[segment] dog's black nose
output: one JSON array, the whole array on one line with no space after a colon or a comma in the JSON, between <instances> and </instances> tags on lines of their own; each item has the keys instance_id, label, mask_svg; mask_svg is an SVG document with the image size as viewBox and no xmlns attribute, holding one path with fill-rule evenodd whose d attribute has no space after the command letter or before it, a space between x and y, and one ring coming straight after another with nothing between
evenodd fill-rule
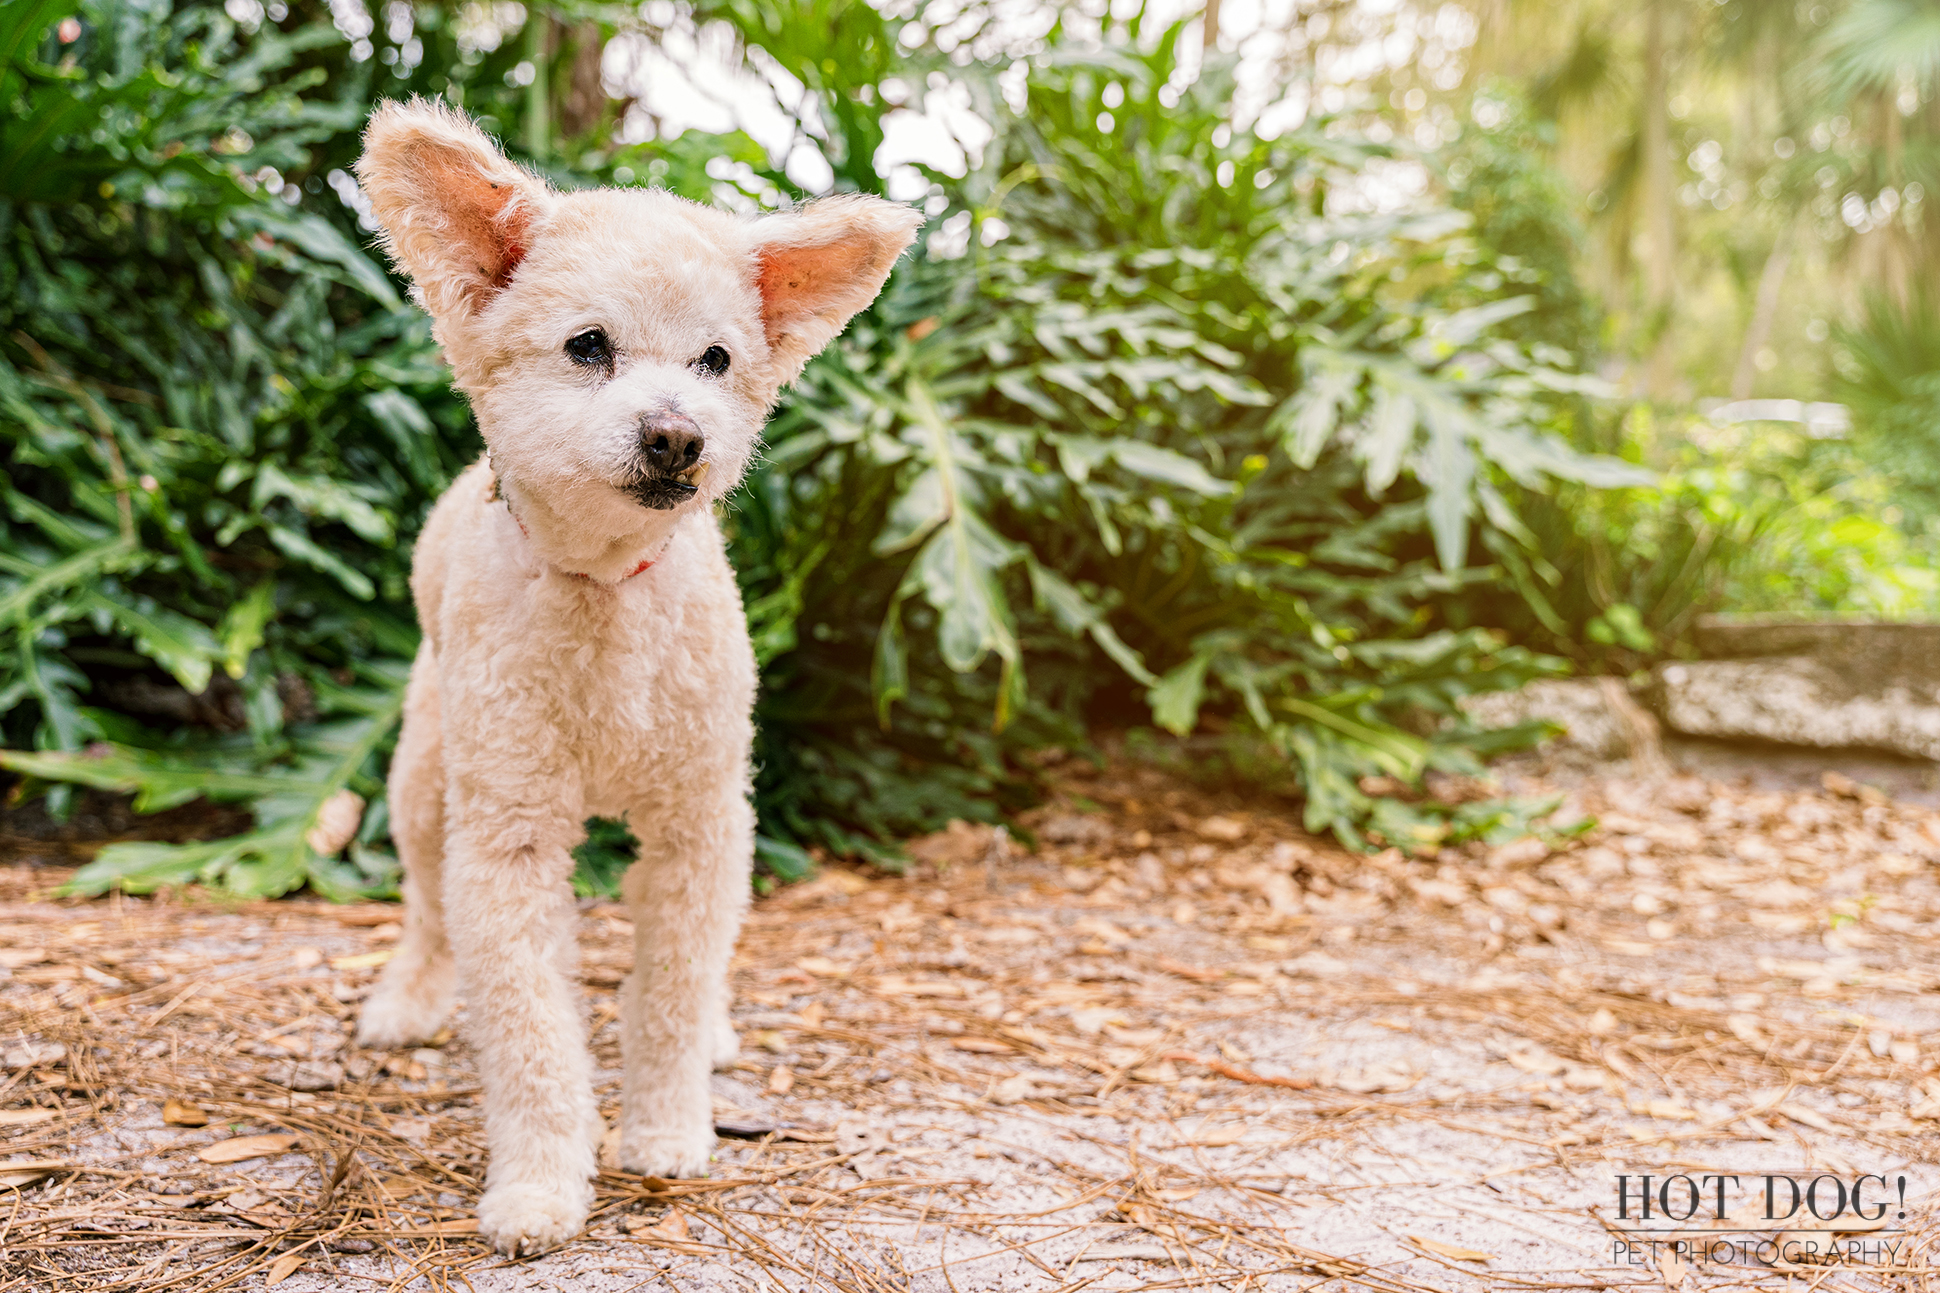
<instances>
[{"instance_id":1,"label":"dog's black nose","mask_svg":"<svg viewBox=\"0 0 1940 1293\"><path fill-rule=\"evenodd\" d=\"M691 418L677 412L662 412L643 417L640 424L640 439L643 457L648 467L654 472L667 475L676 475L687 471L697 463L704 447L704 439L698 427Z\"/></svg>"}]
</instances>

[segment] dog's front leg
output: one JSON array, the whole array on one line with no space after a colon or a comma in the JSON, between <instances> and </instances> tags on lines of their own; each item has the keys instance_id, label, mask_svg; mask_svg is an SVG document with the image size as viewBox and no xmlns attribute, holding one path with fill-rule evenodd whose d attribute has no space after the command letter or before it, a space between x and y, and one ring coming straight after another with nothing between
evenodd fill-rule
<instances>
[{"instance_id":1,"label":"dog's front leg","mask_svg":"<svg viewBox=\"0 0 1940 1293\"><path fill-rule=\"evenodd\" d=\"M566 846L578 831L578 823L509 821L495 813L457 826L449 842L446 876L446 915L481 1071L488 1152L487 1188L479 1209L480 1232L502 1252L534 1251L558 1245L579 1231L590 1209L601 1123L591 1087L591 1064L578 989L573 979L575 907L569 881L573 863Z\"/></svg>"},{"instance_id":2,"label":"dog's front leg","mask_svg":"<svg viewBox=\"0 0 1940 1293\"><path fill-rule=\"evenodd\" d=\"M628 815L642 842L642 856L625 877L624 892L636 930L634 969L624 987L622 1034L625 1074L619 1150L622 1168L665 1178L703 1175L715 1142L708 1074L733 1037L726 1020L728 962L748 903L754 824L743 773L738 768L691 790L673 810L664 802Z\"/></svg>"},{"instance_id":3,"label":"dog's front leg","mask_svg":"<svg viewBox=\"0 0 1940 1293\"><path fill-rule=\"evenodd\" d=\"M388 1049L433 1038L452 1009L457 985L444 914L445 796L439 689L435 658L427 647L413 664L406 693L404 722L389 777L391 827L404 871L404 929L399 944L362 1010L358 1031L359 1045Z\"/></svg>"}]
</instances>

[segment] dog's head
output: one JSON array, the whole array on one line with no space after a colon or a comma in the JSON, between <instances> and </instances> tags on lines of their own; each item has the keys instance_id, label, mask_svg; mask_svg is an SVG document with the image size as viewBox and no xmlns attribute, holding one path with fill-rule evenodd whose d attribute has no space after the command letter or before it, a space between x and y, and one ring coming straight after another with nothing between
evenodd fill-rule
<instances>
[{"instance_id":1,"label":"dog's head","mask_svg":"<svg viewBox=\"0 0 1940 1293\"><path fill-rule=\"evenodd\" d=\"M385 104L370 118L357 171L393 259L412 279L459 386L471 399L503 490L546 554L599 572L733 489L754 453L762 424L780 389L875 296L922 221L910 208L862 195L828 198L792 212L745 219L648 188L560 193L511 162L468 119L435 102Z\"/></svg>"}]
</instances>

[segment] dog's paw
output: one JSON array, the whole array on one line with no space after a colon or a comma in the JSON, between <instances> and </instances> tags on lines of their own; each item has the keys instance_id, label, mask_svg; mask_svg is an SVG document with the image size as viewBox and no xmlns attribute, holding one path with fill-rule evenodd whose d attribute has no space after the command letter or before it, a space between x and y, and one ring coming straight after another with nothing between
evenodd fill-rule
<instances>
[{"instance_id":1,"label":"dog's paw","mask_svg":"<svg viewBox=\"0 0 1940 1293\"><path fill-rule=\"evenodd\" d=\"M515 1181L489 1187L479 1205L479 1232L498 1252L511 1256L530 1254L554 1248L568 1241L582 1228L592 1203L591 1182L579 1181L549 1185Z\"/></svg>"},{"instance_id":2,"label":"dog's paw","mask_svg":"<svg viewBox=\"0 0 1940 1293\"><path fill-rule=\"evenodd\" d=\"M712 1125L689 1132L660 1131L627 1133L622 1131L619 1160L624 1171L668 1179L692 1179L704 1176L716 1142Z\"/></svg>"},{"instance_id":3,"label":"dog's paw","mask_svg":"<svg viewBox=\"0 0 1940 1293\"><path fill-rule=\"evenodd\" d=\"M357 1044L374 1049L392 1049L427 1040L436 1035L449 1012L447 1003L435 996L414 990L415 985L407 986L381 981L365 1003L358 1020Z\"/></svg>"}]
</instances>

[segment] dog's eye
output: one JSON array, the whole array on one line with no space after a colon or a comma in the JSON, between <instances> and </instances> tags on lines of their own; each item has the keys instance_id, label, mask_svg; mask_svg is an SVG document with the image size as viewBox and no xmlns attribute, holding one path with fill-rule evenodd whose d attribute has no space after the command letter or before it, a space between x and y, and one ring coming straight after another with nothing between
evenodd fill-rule
<instances>
[{"instance_id":1,"label":"dog's eye","mask_svg":"<svg viewBox=\"0 0 1940 1293\"><path fill-rule=\"evenodd\" d=\"M603 329L593 328L572 336L565 344L565 352L573 362L580 365L606 367L612 365L613 353L609 340Z\"/></svg>"},{"instance_id":2,"label":"dog's eye","mask_svg":"<svg viewBox=\"0 0 1940 1293\"><path fill-rule=\"evenodd\" d=\"M717 375L723 372L730 366L730 354L721 346L715 345L707 348L699 358L695 361L695 365L710 374Z\"/></svg>"}]
</instances>

